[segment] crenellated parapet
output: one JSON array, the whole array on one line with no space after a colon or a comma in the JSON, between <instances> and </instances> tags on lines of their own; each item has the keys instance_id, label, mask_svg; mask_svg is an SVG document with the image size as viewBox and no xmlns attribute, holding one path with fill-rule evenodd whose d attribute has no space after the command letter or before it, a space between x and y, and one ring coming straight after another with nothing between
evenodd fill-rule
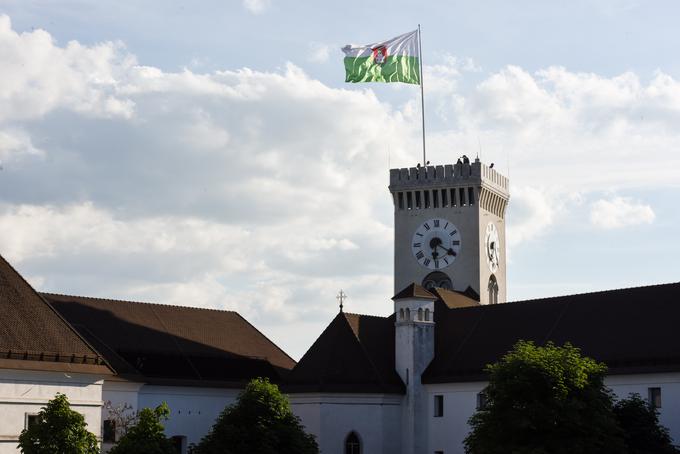
<instances>
[{"instance_id":1,"label":"crenellated parapet","mask_svg":"<svg viewBox=\"0 0 680 454\"><path fill-rule=\"evenodd\" d=\"M460 162L454 164L394 169L390 170L390 192L430 187L430 188L459 186L484 183L502 194L508 193L508 179L495 170L484 164L477 158L474 162Z\"/></svg>"}]
</instances>

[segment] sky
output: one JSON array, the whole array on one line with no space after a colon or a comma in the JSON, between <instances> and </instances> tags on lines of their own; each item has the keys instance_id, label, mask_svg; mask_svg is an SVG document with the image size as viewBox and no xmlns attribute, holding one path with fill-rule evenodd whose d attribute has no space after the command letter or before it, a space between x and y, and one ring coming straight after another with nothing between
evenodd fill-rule
<instances>
[{"instance_id":1,"label":"sky","mask_svg":"<svg viewBox=\"0 0 680 454\"><path fill-rule=\"evenodd\" d=\"M188 2L172 1L0 0L0 251L39 291L236 310L297 360L338 312L336 296L341 287L347 294L346 311L387 316L392 310L393 208L387 187L390 168L415 166L421 155L420 102L418 86L399 84L345 84L340 46L385 40L422 26L428 158L434 164L452 163L463 154L479 156L511 179L511 199L507 215L508 296L514 300L678 281L680 172L680 32L680 4L674 1L382 1L241 0Z\"/></svg>"}]
</instances>

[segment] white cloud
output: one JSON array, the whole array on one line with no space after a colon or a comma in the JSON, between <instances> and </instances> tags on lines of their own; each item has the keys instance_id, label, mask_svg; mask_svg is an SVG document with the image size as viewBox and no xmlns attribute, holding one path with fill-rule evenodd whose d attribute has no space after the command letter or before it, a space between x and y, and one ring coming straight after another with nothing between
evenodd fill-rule
<instances>
[{"instance_id":1,"label":"white cloud","mask_svg":"<svg viewBox=\"0 0 680 454\"><path fill-rule=\"evenodd\" d=\"M592 224L597 227L603 229L613 229L643 224L650 224L654 222L655 214L652 208L648 205L636 201L631 198L625 197L615 197L611 199L600 199L591 204L590 219Z\"/></svg>"},{"instance_id":2,"label":"white cloud","mask_svg":"<svg viewBox=\"0 0 680 454\"><path fill-rule=\"evenodd\" d=\"M387 314L392 286L392 206L386 189L388 148L392 166L412 166L420 150L419 110L409 103L397 108L376 96L369 85L338 90L313 79L293 63L272 72L233 68L206 74L189 69L173 73L139 63L121 44L109 43L87 46L74 42L59 47L47 32L16 33L5 15L0 22L0 158L8 164L0 175L0 252L26 269L26 275L39 276L46 290L237 309L263 329L279 327L281 319L292 320L279 340L303 352L336 309L335 295L340 287L349 294L348 311ZM496 162L503 172L508 160L513 184L507 237L512 248L548 232L575 195L644 186L676 185L680 178L680 139L675 128L680 117L680 82L661 72L645 84L631 72L611 78L552 67L532 74L519 67L509 67L486 77L468 92L460 82L477 65L448 56L426 69L429 104L447 121L445 130L428 129L428 156L435 164L452 162L463 153L474 155L481 137L486 162ZM640 213L641 203L626 201Z\"/></svg>"},{"instance_id":3,"label":"white cloud","mask_svg":"<svg viewBox=\"0 0 680 454\"><path fill-rule=\"evenodd\" d=\"M308 57L309 61L316 63L324 63L328 61L332 50L335 48L331 45L317 42L314 42L309 44L309 55Z\"/></svg>"},{"instance_id":4,"label":"white cloud","mask_svg":"<svg viewBox=\"0 0 680 454\"><path fill-rule=\"evenodd\" d=\"M10 18L0 14L0 66L2 70L0 89L0 121L6 120L29 119L39 117L58 107L65 107L83 113L101 116L119 116L128 117L133 114L134 105L129 99L119 96L116 78L121 76L134 66L136 60L128 54L122 53L122 45L108 42L87 48L72 40L64 47L58 47L48 33L42 30L19 34L12 30Z\"/></svg>"},{"instance_id":5,"label":"white cloud","mask_svg":"<svg viewBox=\"0 0 680 454\"><path fill-rule=\"evenodd\" d=\"M268 10L271 5L271 0L243 0L243 4L244 8L253 14L261 14Z\"/></svg>"}]
</instances>

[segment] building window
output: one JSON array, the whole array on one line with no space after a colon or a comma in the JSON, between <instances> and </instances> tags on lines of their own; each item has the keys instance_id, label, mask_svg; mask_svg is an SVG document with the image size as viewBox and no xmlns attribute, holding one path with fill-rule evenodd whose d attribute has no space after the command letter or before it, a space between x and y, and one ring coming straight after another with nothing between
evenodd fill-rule
<instances>
[{"instance_id":1,"label":"building window","mask_svg":"<svg viewBox=\"0 0 680 454\"><path fill-rule=\"evenodd\" d=\"M415 194L415 207L416 209L420 209L422 208L421 201L421 193L420 191L416 191Z\"/></svg>"},{"instance_id":2,"label":"building window","mask_svg":"<svg viewBox=\"0 0 680 454\"><path fill-rule=\"evenodd\" d=\"M399 192L397 195L398 201L398 208L401 210L405 209L404 208L404 194L403 192Z\"/></svg>"},{"instance_id":3,"label":"building window","mask_svg":"<svg viewBox=\"0 0 680 454\"><path fill-rule=\"evenodd\" d=\"M475 202L474 189L473 187L469 187L468 190L468 204L470 205L474 205Z\"/></svg>"},{"instance_id":4,"label":"building window","mask_svg":"<svg viewBox=\"0 0 680 454\"><path fill-rule=\"evenodd\" d=\"M404 319L404 310L403 308L399 310L399 319L402 320Z\"/></svg>"},{"instance_id":5,"label":"building window","mask_svg":"<svg viewBox=\"0 0 680 454\"><path fill-rule=\"evenodd\" d=\"M488 286L488 304L498 304L498 297L499 287L496 279L494 275L491 275L489 279Z\"/></svg>"},{"instance_id":6,"label":"building window","mask_svg":"<svg viewBox=\"0 0 680 454\"><path fill-rule=\"evenodd\" d=\"M442 207L448 207L447 192L446 188L441 190Z\"/></svg>"},{"instance_id":7,"label":"building window","mask_svg":"<svg viewBox=\"0 0 680 454\"><path fill-rule=\"evenodd\" d=\"M406 319L410 321L411 320L410 309L408 308L406 308L405 313Z\"/></svg>"},{"instance_id":8,"label":"building window","mask_svg":"<svg viewBox=\"0 0 680 454\"><path fill-rule=\"evenodd\" d=\"M430 201L430 192L431 191L427 190L425 191L424 192L424 208L431 208Z\"/></svg>"},{"instance_id":9,"label":"building window","mask_svg":"<svg viewBox=\"0 0 680 454\"><path fill-rule=\"evenodd\" d=\"M176 453L179 454L184 454L186 451L186 436L177 435L171 437L170 440L173 446Z\"/></svg>"},{"instance_id":10,"label":"building window","mask_svg":"<svg viewBox=\"0 0 680 454\"><path fill-rule=\"evenodd\" d=\"M419 321L422 321L423 319L423 310L422 308L418 308L418 311L417 316Z\"/></svg>"},{"instance_id":11,"label":"building window","mask_svg":"<svg viewBox=\"0 0 680 454\"><path fill-rule=\"evenodd\" d=\"M432 193L432 199L434 209L439 207L439 199L438 194L439 196L439 192L436 188Z\"/></svg>"},{"instance_id":12,"label":"building window","mask_svg":"<svg viewBox=\"0 0 680 454\"><path fill-rule=\"evenodd\" d=\"M361 454L361 443L359 437L353 430L347 437L345 441L345 454Z\"/></svg>"},{"instance_id":13,"label":"building window","mask_svg":"<svg viewBox=\"0 0 680 454\"><path fill-rule=\"evenodd\" d=\"M479 410L486 410L488 401L487 398L486 394L483 392L481 392L477 394L477 400L476 409Z\"/></svg>"},{"instance_id":14,"label":"building window","mask_svg":"<svg viewBox=\"0 0 680 454\"><path fill-rule=\"evenodd\" d=\"M648 398L650 406L657 409L662 407L661 398L661 387L649 387L648 390Z\"/></svg>"},{"instance_id":15,"label":"building window","mask_svg":"<svg viewBox=\"0 0 680 454\"><path fill-rule=\"evenodd\" d=\"M412 198L412 192L408 192L406 193L407 199L407 208L408 210L412 210L413 209Z\"/></svg>"},{"instance_id":16,"label":"building window","mask_svg":"<svg viewBox=\"0 0 680 454\"><path fill-rule=\"evenodd\" d=\"M37 414L28 414L28 412L25 416L25 429L28 429L38 424L39 420L39 415Z\"/></svg>"},{"instance_id":17,"label":"building window","mask_svg":"<svg viewBox=\"0 0 680 454\"><path fill-rule=\"evenodd\" d=\"M434 398L434 417L442 417L444 412L444 396L442 395L435 395Z\"/></svg>"},{"instance_id":18,"label":"building window","mask_svg":"<svg viewBox=\"0 0 680 454\"><path fill-rule=\"evenodd\" d=\"M116 439L116 425L114 420L107 419L103 421L103 431L102 435L104 443L115 443Z\"/></svg>"},{"instance_id":19,"label":"building window","mask_svg":"<svg viewBox=\"0 0 680 454\"><path fill-rule=\"evenodd\" d=\"M430 321L430 311L429 309L425 309L424 313L424 317L425 321Z\"/></svg>"}]
</instances>

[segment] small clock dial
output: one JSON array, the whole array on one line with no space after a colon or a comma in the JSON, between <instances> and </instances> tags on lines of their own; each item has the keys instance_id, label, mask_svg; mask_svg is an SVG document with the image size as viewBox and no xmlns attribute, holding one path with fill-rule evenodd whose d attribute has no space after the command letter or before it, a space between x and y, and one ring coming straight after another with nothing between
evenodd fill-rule
<instances>
[{"instance_id":1,"label":"small clock dial","mask_svg":"<svg viewBox=\"0 0 680 454\"><path fill-rule=\"evenodd\" d=\"M494 223L489 223L486 228L485 240L485 244L487 263L491 272L495 273L498 268L500 260L500 242L497 228Z\"/></svg>"},{"instance_id":2,"label":"small clock dial","mask_svg":"<svg viewBox=\"0 0 680 454\"><path fill-rule=\"evenodd\" d=\"M435 218L427 221L420 225L413 236L411 247L413 255L420 265L430 269L442 269L447 267L452 264L460 253L461 245L461 237L457 227L447 219Z\"/></svg>"}]
</instances>

